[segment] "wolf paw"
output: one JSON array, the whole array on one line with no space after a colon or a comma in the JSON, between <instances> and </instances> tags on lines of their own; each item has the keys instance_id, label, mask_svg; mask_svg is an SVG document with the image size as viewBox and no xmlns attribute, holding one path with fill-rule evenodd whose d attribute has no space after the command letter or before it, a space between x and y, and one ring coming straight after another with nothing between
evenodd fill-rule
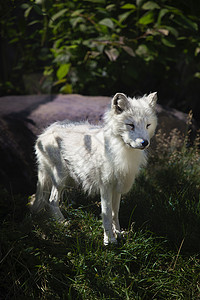
<instances>
[{"instance_id":1,"label":"wolf paw","mask_svg":"<svg viewBox=\"0 0 200 300\"><path fill-rule=\"evenodd\" d=\"M114 237L109 238L108 236L104 236L104 246L108 246L110 244L117 244L117 239Z\"/></svg>"},{"instance_id":2,"label":"wolf paw","mask_svg":"<svg viewBox=\"0 0 200 300\"><path fill-rule=\"evenodd\" d=\"M127 234L127 232L122 230L119 230L115 229L114 232L115 238L120 239L126 236Z\"/></svg>"}]
</instances>

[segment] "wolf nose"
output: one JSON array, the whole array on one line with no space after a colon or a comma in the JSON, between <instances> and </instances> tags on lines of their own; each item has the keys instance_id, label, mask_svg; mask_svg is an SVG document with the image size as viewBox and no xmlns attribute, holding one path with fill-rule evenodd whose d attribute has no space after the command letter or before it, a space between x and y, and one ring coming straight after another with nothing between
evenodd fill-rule
<instances>
[{"instance_id":1,"label":"wolf nose","mask_svg":"<svg viewBox=\"0 0 200 300\"><path fill-rule=\"evenodd\" d=\"M148 146L149 142L147 140L143 140L141 143L143 148L146 148Z\"/></svg>"}]
</instances>

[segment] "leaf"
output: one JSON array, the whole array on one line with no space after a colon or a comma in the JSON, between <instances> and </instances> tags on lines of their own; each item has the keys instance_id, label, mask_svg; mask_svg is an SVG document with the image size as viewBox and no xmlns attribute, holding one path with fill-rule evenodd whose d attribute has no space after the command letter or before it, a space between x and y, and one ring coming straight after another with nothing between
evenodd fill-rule
<instances>
[{"instance_id":1,"label":"leaf","mask_svg":"<svg viewBox=\"0 0 200 300\"><path fill-rule=\"evenodd\" d=\"M200 72L196 72L194 75L194 77L200 79Z\"/></svg>"},{"instance_id":2,"label":"leaf","mask_svg":"<svg viewBox=\"0 0 200 300\"><path fill-rule=\"evenodd\" d=\"M106 6L106 10L109 11L115 10L116 5L115 4L111 4Z\"/></svg>"},{"instance_id":3,"label":"leaf","mask_svg":"<svg viewBox=\"0 0 200 300\"><path fill-rule=\"evenodd\" d=\"M19 41L19 38L17 37L9 41L9 44L15 43Z\"/></svg>"},{"instance_id":4,"label":"leaf","mask_svg":"<svg viewBox=\"0 0 200 300\"><path fill-rule=\"evenodd\" d=\"M165 14L169 13L169 10L165 8L163 9L161 9L158 15L157 23L160 24L161 22L161 20Z\"/></svg>"},{"instance_id":5,"label":"leaf","mask_svg":"<svg viewBox=\"0 0 200 300\"><path fill-rule=\"evenodd\" d=\"M195 50L195 56L197 56L200 52L200 47L197 47Z\"/></svg>"},{"instance_id":6,"label":"leaf","mask_svg":"<svg viewBox=\"0 0 200 300\"><path fill-rule=\"evenodd\" d=\"M167 36L169 34L169 30L168 30L165 28L159 28L151 29L153 28L148 28L145 34L148 35L156 35L161 34L165 36Z\"/></svg>"},{"instance_id":7,"label":"leaf","mask_svg":"<svg viewBox=\"0 0 200 300\"><path fill-rule=\"evenodd\" d=\"M173 35L177 38L179 34L179 32L177 31L178 30L173 27L169 26L165 26L166 29Z\"/></svg>"},{"instance_id":8,"label":"leaf","mask_svg":"<svg viewBox=\"0 0 200 300\"><path fill-rule=\"evenodd\" d=\"M72 94L73 91L72 86L73 85L66 83L68 84L66 84L60 88L59 92L65 94Z\"/></svg>"},{"instance_id":9,"label":"leaf","mask_svg":"<svg viewBox=\"0 0 200 300\"><path fill-rule=\"evenodd\" d=\"M116 48L112 48L108 50L105 50L105 52L108 57L110 61L116 61L119 55L119 52Z\"/></svg>"},{"instance_id":10,"label":"leaf","mask_svg":"<svg viewBox=\"0 0 200 300\"><path fill-rule=\"evenodd\" d=\"M99 23L101 25L103 25L112 29L114 28L114 24L112 20L108 18L106 18L102 19Z\"/></svg>"},{"instance_id":11,"label":"leaf","mask_svg":"<svg viewBox=\"0 0 200 300\"><path fill-rule=\"evenodd\" d=\"M165 36L168 36L169 32L169 30L165 28L159 28L161 29L157 29L157 33L158 32Z\"/></svg>"},{"instance_id":12,"label":"leaf","mask_svg":"<svg viewBox=\"0 0 200 300\"><path fill-rule=\"evenodd\" d=\"M42 10L39 6L34 3L33 6L33 7L37 14L42 15L46 15L46 12Z\"/></svg>"},{"instance_id":13,"label":"leaf","mask_svg":"<svg viewBox=\"0 0 200 300\"><path fill-rule=\"evenodd\" d=\"M116 20L117 19L112 18L112 20L118 27L123 28L127 27L124 23L124 26L120 20ZM131 11L130 11L127 13L131 13ZM120 15L119 18L120 19Z\"/></svg>"},{"instance_id":14,"label":"leaf","mask_svg":"<svg viewBox=\"0 0 200 300\"><path fill-rule=\"evenodd\" d=\"M131 14L132 14L133 11L131 10L132 11L128 11L120 15L119 16L119 22L121 23L126 20L129 16Z\"/></svg>"},{"instance_id":15,"label":"leaf","mask_svg":"<svg viewBox=\"0 0 200 300\"><path fill-rule=\"evenodd\" d=\"M165 6L169 11L170 12L176 15L181 15L182 13L180 9L176 7L167 5Z\"/></svg>"},{"instance_id":16,"label":"leaf","mask_svg":"<svg viewBox=\"0 0 200 300\"><path fill-rule=\"evenodd\" d=\"M127 9L136 10L136 6L134 4L128 3L124 5L120 8L123 9Z\"/></svg>"},{"instance_id":17,"label":"leaf","mask_svg":"<svg viewBox=\"0 0 200 300\"><path fill-rule=\"evenodd\" d=\"M154 22L154 16L153 11L150 11L146 13L139 19L138 23L142 25L147 25L153 22Z\"/></svg>"},{"instance_id":18,"label":"leaf","mask_svg":"<svg viewBox=\"0 0 200 300\"><path fill-rule=\"evenodd\" d=\"M62 64L59 68L56 73L58 80L60 80L64 78L68 73L70 69L71 64L69 63L65 64Z\"/></svg>"},{"instance_id":19,"label":"leaf","mask_svg":"<svg viewBox=\"0 0 200 300\"><path fill-rule=\"evenodd\" d=\"M33 7L31 6L30 6L25 10L24 15L24 17L27 18L29 16L30 12L31 11Z\"/></svg>"},{"instance_id":20,"label":"leaf","mask_svg":"<svg viewBox=\"0 0 200 300\"><path fill-rule=\"evenodd\" d=\"M96 51L88 51L87 56L88 57L92 59L94 59L101 54L100 52Z\"/></svg>"},{"instance_id":21,"label":"leaf","mask_svg":"<svg viewBox=\"0 0 200 300\"><path fill-rule=\"evenodd\" d=\"M77 9L79 10L74 10L76 11L72 12L71 17L75 17L80 16L80 13L81 15L84 11L84 9Z\"/></svg>"},{"instance_id":22,"label":"leaf","mask_svg":"<svg viewBox=\"0 0 200 300\"><path fill-rule=\"evenodd\" d=\"M70 19L70 23L74 29L77 25L77 24L85 22L84 18L80 17L75 17L77 18L72 18Z\"/></svg>"},{"instance_id":23,"label":"leaf","mask_svg":"<svg viewBox=\"0 0 200 300\"><path fill-rule=\"evenodd\" d=\"M55 86L59 85L63 83L66 83L67 79L65 77L64 79L58 80L53 83L53 86Z\"/></svg>"},{"instance_id":24,"label":"leaf","mask_svg":"<svg viewBox=\"0 0 200 300\"><path fill-rule=\"evenodd\" d=\"M51 67L45 67L44 73L43 71L44 76L51 76L49 75L53 74L53 68Z\"/></svg>"},{"instance_id":25,"label":"leaf","mask_svg":"<svg viewBox=\"0 0 200 300\"><path fill-rule=\"evenodd\" d=\"M123 50L127 52L130 56L135 57L135 54L132 48L128 46L123 46L123 48L122 46Z\"/></svg>"},{"instance_id":26,"label":"leaf","mask_svg":"<svg viewBox=\"0 0 200 300\"><path fill-rule=\"evenodd\" d=\"M42 22L38 20L35 20L33 21L29 23L28 22L28 26L31 26Z\"/></svg>"},{"instance_id":27,"label":"leaf","mask_svg":"<svg viewBox=\"0 0 200 300\"><path fill-rule=\"evenodd\" d=\"M68 9L63 9L61 10L57 13L52 16L49 22L49 26L52 26L53 22L60 17L66 13L67 10L68 12Z\"/></svg>"},{"instance_id":28,"label":"leaf","mask_svg":"<svg viewBox=\"0 0 200 300\"><path fill-rule=\"evenodd\" d=\"M147 1L147 2L143 4L142 9L147 10L161 9L160 8L160 6L156 3L152 1Z\"/></svg>"},{"instance_id":29,"label":"leaf","mask_svg":"<svg viewBox=\"0 0 200 300\"><path fill-rule=\"evenodd\" d=\"M147 46L144 44L140 44L142 45L139 45L136 51L136 53L139 57L140 56L144 57L149 55L149 51Z\"/></svg>"},{"instance_id":30,"label":"leaf","mask_svg":"<svg viewBox=\"0 0 200 300\"><path fill-rule=\"evenodd\" d=\"M168 30L164 28L158 28L152 29L154 28L148 28L146 32L145 33L146 37L148 35L159 35L157 34L167 35L169 34L169 30Z\"/></svg>"},{"instance_id":31,"label":"leaf","mask_svg":"<svg viewBox=\"0 0 200 300\"><path fill-rule=\"evenodd\" d=\"M175 48L175 44L173 44L170 40L163 37L162 40L162 42L165 46L173 48L174 46Z\"/></svg>"},{"instance_id":32,"label":"leaf","mask_svg":"<svg viewBox=\"0 0 200 300\"><path fill-rule=\"evenodd\" d=\"M26 3L22 4L21 7L22 9L26 9L30 7L30 5Z\"/></svg>"}]
</instances>

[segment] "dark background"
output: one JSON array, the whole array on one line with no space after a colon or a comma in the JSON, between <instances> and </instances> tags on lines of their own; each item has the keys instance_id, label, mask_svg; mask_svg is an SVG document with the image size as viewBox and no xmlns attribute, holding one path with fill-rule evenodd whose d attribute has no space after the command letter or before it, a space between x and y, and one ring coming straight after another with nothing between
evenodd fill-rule
<instances>
[{"instance_id":1,"label":"dark background","mask_svg":"<svg viewBox=\"0 0 200 300\"><path fill-rule=\"evenodd\" d=\"M159 103L179 109L187 113L192 109L196 120L200 121L199 113L200 75L200 37L199 33L200 15L200 2L196 0L181 1L177 0L146 1L140 0L135 1L95 0L76 1L50 0L32 1L8 0L0 3L0 95L14 95L48 93L79 93L85 95L105 95L110 96L119 91L123 92L131 96L139 95L153 91L158 91Z\"/></svg>"}]
</instances>

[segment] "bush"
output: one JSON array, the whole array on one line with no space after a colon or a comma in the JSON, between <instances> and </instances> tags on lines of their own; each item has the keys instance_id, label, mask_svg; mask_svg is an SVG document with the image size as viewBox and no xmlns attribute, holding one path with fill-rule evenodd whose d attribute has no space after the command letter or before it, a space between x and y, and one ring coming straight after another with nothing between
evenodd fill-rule
<instances>
[{"instance_id":1,"label":"bush","mask_svg":"<svg viewBox=\"0 0 200 300\"><path fill-rule=\"evenodd\" d=\"M129 94L141 93L158 90L162 99L176 98L177 104L181 101L182 108L186 109L192 104L195 109L198 100L196 95L199 91L199 52L200 39L198 32L199 17L198 13L200 6L198 1L191 0L186 2L165 0L159 1L147 1L139 0L132 3L125 1L86 0L82 1L54 1L50 0L38 1L31 0L21 4L16 0L15 9L7 9L7 4L2 4L7 17L1 20L2 30L4 41L15 47L15 62L9 67L8 60L3 73L10 67L9 74L4 74L4 93L14 91L23 92L14 82L17 73L21 73L25 78L27 73L45 72L40 82L42 90L65 93L78 93L94 95L110 95L120 90Z\"/></svg>"}]
</instances>

